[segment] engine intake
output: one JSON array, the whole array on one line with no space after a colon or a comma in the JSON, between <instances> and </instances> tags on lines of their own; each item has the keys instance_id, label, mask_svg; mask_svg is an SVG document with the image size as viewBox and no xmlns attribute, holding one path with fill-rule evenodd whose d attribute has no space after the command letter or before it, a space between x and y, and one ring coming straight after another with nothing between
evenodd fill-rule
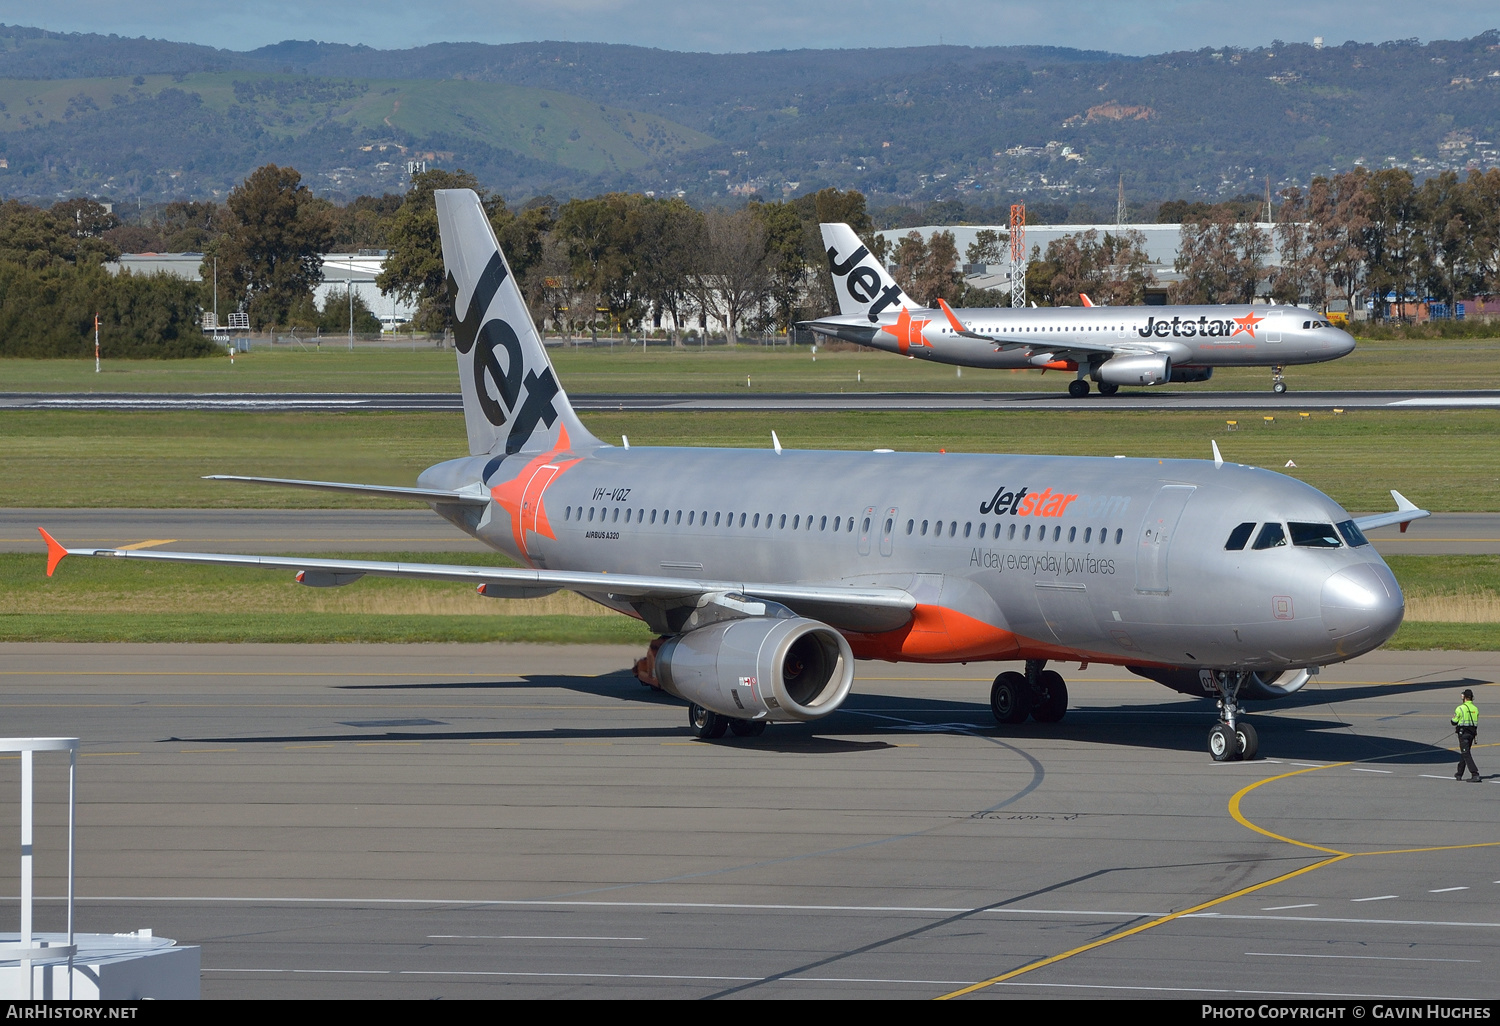
<instances>
[{"instance_id":1,"label":"engine intake","mask_svg":"<svg viewBox=\"0 0 1500 1026\"><path fill-rule=\"evenodd\" d=\"M784 618L752 617L721 622L671 638L661 646L657 656L657 675L664 691L731 718L770 721L811 721L833 713L847 697L852 687L854 656L844 636L825 624L800 617Z\"/></svg>"},{"instance_id":2,"label":"engine intake","mask_svg":"<svg viewBox=\"0 0 1500 1026\"><path fill-rule=\"evenodd\" d=\"M1096 380L1105 383L1117 385L1156 385L1172 379L1172 366L1170 358L1164 354L1117 355L1103 362L1094 373Z\"/></svg>"}]
</instances>

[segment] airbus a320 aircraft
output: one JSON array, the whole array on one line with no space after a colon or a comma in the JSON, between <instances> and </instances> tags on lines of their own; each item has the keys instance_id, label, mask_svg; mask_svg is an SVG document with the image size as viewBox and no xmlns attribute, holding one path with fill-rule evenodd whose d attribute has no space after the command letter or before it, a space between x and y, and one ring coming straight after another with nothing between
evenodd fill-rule
<instances>
[{"instance_id":1,"label":"airbus a320 aircraft","mask_svg":"<svg viewBox=\"0 0 1500 1026\"><path fill-rule=\"evenodd\" d=\"M1267 470L1211 461L872 452L616 447L592 437L569 405L477 197L468 189L436 192L444 258L456 304L456 344L470 454L429 467L411 488L241 477L237 480L412 499L525 565L515 568L111 549L67 549L46 533L49 576L69 554L289 570L307 587L346 586L367 575L463 581L489 597L534 597L565 588L645 621L661 638L637 667L637 676L688 702L691 728L701 737L759 734L771 721L815 721L837 710L850 693L856 658L924 662L1012 661L1026 668L997 676L989 693L994 716L1003 723L1060 721L1067 707L1067 684L1048 661L1110 662L1189 694L1219 698L1220 717L1208 740L1215 760L1255 754L1256 732L1240 715L1240 697L1272 698L1295 692L1319 666L1375 649L1397 629L1404 611L1401 589L1360 529L1427 515L1402 499L1397 512L1356 520L1315 488Z\"/></svg>"},{"instance_id":2,"label":"airbus a320 aircraft","mask_svg":"<svg viewBox=\"0 0 1500 1026\"><path fill-rule=\"evenodd\" d=\"M1140 386L1208 380L1216 367L1269 366L1272 370L1274 392L1285 393L1284 366L1330 361L1349 354L1356 346L1351 336L1313 312L1299 307L1254 305L1103 307L1086 302L1084 307L952 309L940 298L938 308L924 308L905 293L846 223L821 225L841 314L798 324L819 334L933 362L978 368L1063 370L1076 373L1067 390L1075 398L1089 395L1091 377L1102 394L1114 395L1121 385Z\"/></svg>"}]
</instances>

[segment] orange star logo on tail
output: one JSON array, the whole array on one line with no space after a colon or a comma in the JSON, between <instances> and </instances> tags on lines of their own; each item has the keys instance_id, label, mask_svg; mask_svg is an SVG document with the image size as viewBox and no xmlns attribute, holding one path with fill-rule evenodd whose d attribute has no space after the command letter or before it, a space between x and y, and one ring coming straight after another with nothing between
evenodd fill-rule
<instances>
[{"instance_id":1,"label":"orange star logo on tail","mask_svg":"<svg viewBox=\"0 0 1500 1026\"><path fill-rule=\"evenodd\" d=\"M556 539L544 506L544 492L550 484L570 467L582 461L580 457L563 460L556 457L569 452L570 442L565 427L560 432L556 448L533 458L512 478L490 489L493 500L509 513L516 550L527 563L531 563L525 536L527 531Z\"/></svg>"},{"instance_id":2,"label":"orange star logo on tail","mask_svg":"<svg viewBox=\"0 0 1500 1026\"><path fill-rule=\"evenodd\" d=\"M1251 335L1252 339L1255 338L1255 325L1266 319L1263 317L1257 317L1252 310L1243 317L1232 319L1237 326L1231 334L1231 337L1240 333L1245 332Z\"/></svg>"},{"instance_id":3,"label":"orange star logo on tail","mask_svg":"<svg viewBox=\"0 0 1500 1026\"><path fill-rule=\"evenodd\" d=\"M913 344L931 348L931 343L926 340L921 331L927 325L933 322L929 319L913 319L909 310L902 308L896 324L883 326L880 330L896 338L900 353L907 353Z\"/></svg>"}]
</instances>

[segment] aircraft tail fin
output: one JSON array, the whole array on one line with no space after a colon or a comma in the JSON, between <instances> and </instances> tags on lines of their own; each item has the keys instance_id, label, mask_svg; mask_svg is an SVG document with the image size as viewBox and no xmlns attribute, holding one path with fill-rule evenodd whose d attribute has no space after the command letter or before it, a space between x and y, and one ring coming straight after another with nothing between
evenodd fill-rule
<instances>
[{"instance_id":1,"label":"aircraft tail fin","mask_svg":"<svg viewBox=\"0 0 1500 1026\"><path fill-rule=\"evenodd\" d=\"M543 452L600 443L582 426L558 382L528 308L501 250L477 195L471 189L436 190L435 195L444 261L455 306L455 344L471 455Z\"/></svg>"},{"instance_id":2,"label":"aircraft tail fin","mask_svg":"<svg viewBox=\"0 0 1500 1026\"><path fill-rule=\"evenodd\" d=\"M866 315L871 323L876 323L884 310L919 309L920 305L912 300L891 277L881 263L860 240L851 227L843 223L825 223L820 225L841 315Z\"/></svg>"}]
</instances>

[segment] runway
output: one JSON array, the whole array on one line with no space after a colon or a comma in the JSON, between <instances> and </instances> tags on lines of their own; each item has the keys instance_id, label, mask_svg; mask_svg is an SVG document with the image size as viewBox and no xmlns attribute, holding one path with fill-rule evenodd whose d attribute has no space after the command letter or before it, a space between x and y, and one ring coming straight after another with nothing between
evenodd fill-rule
<instances>
[{"instance_id":1,"label":"runway","mask_svg":"<svg viewBox=\"0 0 1500 1026\"><path fill-rule=\"evenodd\" d=\"M0 508L0 552L43 552L37 527L42 525L67 545L78 547L112 547L154 541L151 547L181 551L221 551L246 553L490 551L426 508L406 510L340 510L44 509ZM1500 513L1439 513L1412 524L1404 535L1396 526L1372 531L1368 535L1381 554L1500 554Z\"/></svg>"},{"instance_id":2,"label":"runway","mask_svg":"<svg viewBox=\"0 0 1500 1026\"><path fill-rule=\"evenodd\" d=\"M884 393L761 393L728 394L634 393L569 395L572 405L580 411L617 410L666 411L752 411L866 410L873 411L1018 410L1081 410L1286 411L1345 409L1425 409L1500 408L1500 390L1437 391L1433 390L1316 391L1276 394L1270 391L1209 392L1182 385L1165 389L1127 390L1108 398L1094 392L1084 399L1073 399L1062 388L1033 392ZM461 397L456 393L299 394L0 393L0 409L52 409L154 411L191 409L259 412L462 411Z\"/></svg>"},{"instance_id":3,"label":"runway","mask_svg":"<svg viewBox=\"0 0 1500 1026\"><path fill-rule=\"evenodd\" d=\"M0 645L0 696L9 734L80 736L78 928L106 933L144 928L203 948L205 998L725 997L928 998L970 990L973 997L1205 998L1494 998L1500 954L1498 783L1454 783L1447 722L1461 686L1474 686L1482 711L1500 674L1500 653L1379 653L1325 672L1292 700L1253 709L1265 759L1214 765L1203 748L1212 708L1110 667L1067 668L1074 706L1062 725L995 728L986 704L991 667L863 665L846 708L814 726L773 725L761 739L700 742L687 735L683 705L643 688L622 671L634 649L513 646ZM60 894L64 767L38 759L38 893ZM17 856L15 806L0 811L0 861ZM19 763L0 759L0 788L15 794ZM37 925L54 929L62 904L46 902ZM1494 747L1479 747L1480 770L1494 771Z\"/></svg>"}]
</instances>

